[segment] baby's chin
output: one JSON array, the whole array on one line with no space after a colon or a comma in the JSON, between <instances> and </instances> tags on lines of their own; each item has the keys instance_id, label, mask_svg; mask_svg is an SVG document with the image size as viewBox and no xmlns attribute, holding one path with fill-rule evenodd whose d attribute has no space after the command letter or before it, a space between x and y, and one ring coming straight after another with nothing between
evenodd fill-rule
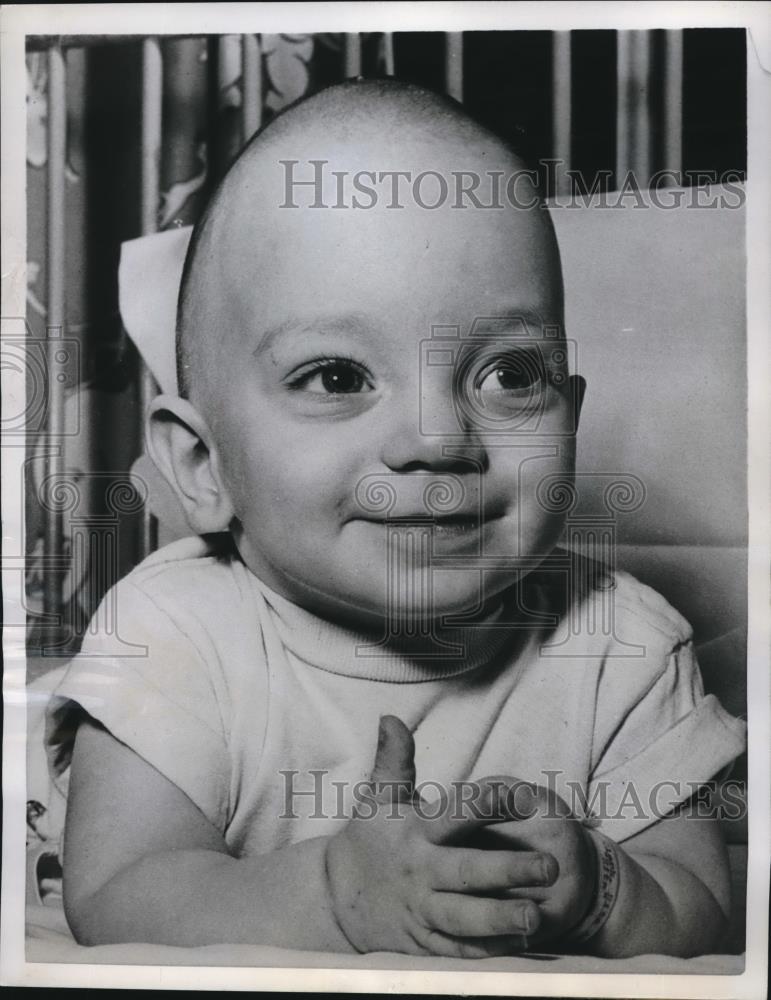
<instances>
[{"instance_id":1,"label":"baby's chin","mask_svg":"<svg viewBox=\"0 0 771 1000\"><path fill-rule=\"evenodd\" d=\"M461 617L468 624L485 619L499 607L504 590L516 584L519 574L510 572L492 579L483 579L479 570L441 570L434 568L430 574L417 573L390 580L387 589L374 583L371 589L363 586L347 598L340 595L328 595L330 611L335 604L338 615L354 628L359 621L363 629L381 632L384 628L389 634L410 633L414 634L430 631L430 622L442 623L447 618Z\"/></svg>"}]
</instances>

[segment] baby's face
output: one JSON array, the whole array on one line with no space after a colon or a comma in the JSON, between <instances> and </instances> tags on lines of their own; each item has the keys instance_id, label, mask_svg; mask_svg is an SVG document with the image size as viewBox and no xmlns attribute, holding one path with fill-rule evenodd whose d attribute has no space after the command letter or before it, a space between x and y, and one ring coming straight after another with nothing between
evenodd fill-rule
<instances>
[{"instance_id":1,"label":"baby's face","mask_svg":"<svg viewBox=\"0 0 771 1000\"><path fill-rule=\"evenodd\" d=\"M549 476L573 474L575 407L568 378L565 345L544 337L544 328L562 325L558 268L540 211L424 209L408 201L402 210L278 209L268 236L255 243L247 223L234 239L239 248L236 274L228 262L233 290L219 316L221 343L216 398L206 414L219 449L222 473L240 523L236 541L249 568L280 593L327 617L373 623L391 610L434 616L471 609L497 594L551 550L561 530L561 518L545 509L537 489ZM429 345L438 325L458 329L457 343ZM443 513L441 487L453 493Z\"/></svg>"}]
</instances>

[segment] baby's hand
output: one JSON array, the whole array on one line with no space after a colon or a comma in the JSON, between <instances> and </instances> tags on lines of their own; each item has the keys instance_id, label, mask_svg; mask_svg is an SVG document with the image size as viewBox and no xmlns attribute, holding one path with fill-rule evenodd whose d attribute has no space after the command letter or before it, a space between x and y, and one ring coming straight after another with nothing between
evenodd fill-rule
<instances>
[{"instance_id":1,"label":"baby's hand","mask_svg":"<svg viewBox=\"0 0 771 1000\"><path fill-rule=\"evenodd\" d=\"M523 951L527 937L537 931L540 921L539 907L532 899L500 898L513 888L548 886L558 874L554 860L538 851L482 850L464 846L473 831L488 823L514 816L502 816L495 807L501 788L482 780L474 815L453 795L437 819L416 808L412 790L415 782L413 738L402 722L392 715L382 718L372 783L377 797L370 814L362 809L327 845L327 869L333 914L352 946L361 952L388 951L456 957L486 957Z\"/></svg>"},{"instance_id":2,"label":"baby's hand","mask_svg":"<svg viewBox=\"0 0 771 1000\"><path fill-rule=\"evenodd\" d=\"M556 860L559 876L545 889L514 889L509 895L522 899L527 898L539 902L541 917L539 929L530 942L531 946L562 938L580 923L594 900L597 882L597 856L586 827L572 815L568 806L560 796L544 787L507 777L501 779L513 792L507 806L508 811L520 817L514 822L507 822L481 831L475 842L495 851L508 849L542 852Z\"/></svg>"}]
</instances>

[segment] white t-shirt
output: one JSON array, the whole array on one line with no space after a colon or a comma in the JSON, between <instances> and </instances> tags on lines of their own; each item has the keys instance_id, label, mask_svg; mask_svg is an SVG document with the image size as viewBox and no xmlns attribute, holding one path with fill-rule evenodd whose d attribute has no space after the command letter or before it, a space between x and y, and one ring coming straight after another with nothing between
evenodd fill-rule
<instances>
[{"instance_id":1,"label":"white t-shirt","mask_svg":"<svg viewBox=\"0 0 771 1000\"><path fill-rule=\"evenodd\" d=\"M415 735L417 783L426 801L442 805L442 791L455 782L502 774L552 787L580 814L588 801L605 834L620 842L643 829L717 773L745 748L745 724L726 713L713 695L705 696L694 656L690 626L658 594L622 572L604 585L582 586L564 608L564 576L534 573L481 628L445 628L441 638L456 642L463 653L431 659L413 659L316 617L269 590L236 556L218 554L198 538L176 542L152 555L106 595L78 655L52 698L48 724L48 755L55 773L65 777L81 707L182 790L221 832L234 855L265 852L336 830L372 769L380 715L398 715Z\"/></svg>"}]
</instances>

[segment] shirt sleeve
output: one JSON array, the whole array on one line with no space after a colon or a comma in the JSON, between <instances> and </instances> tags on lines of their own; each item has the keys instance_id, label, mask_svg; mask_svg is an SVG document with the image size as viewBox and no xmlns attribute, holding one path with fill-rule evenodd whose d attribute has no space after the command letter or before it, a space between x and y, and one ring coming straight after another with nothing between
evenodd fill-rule
<instances>
[{"instance_id":1,"label":"shirt sleeve","mask_svg":"<svg viewBox=\"0 0 771 1000\"><path fill-rule=\"evenodd\" d=\"M726 712L714 695L705 695L691 639L676 645L664 658L663 665L652 677L643 670L643 688L634 692L615 729L602 745L601 755L589 778L588 800L604 834L618 841L623 841L656 822L694 794L698 787L708 781L744 750L746 743L746 724ZM608 731L606 713L615 697L611 692L604 702L599 699L596 729Z\"/></svg>"},{"instance_id":2,"label":"shirt sleeve","mask_svg":"<svg viewBox=\"0 0 771 1000\"><path fill-rule=\"evenodd\" d=\"M60 788L66 789L75 733L87 714L181 789L216 827L223 831L227 822L231 768L221 702L215 681L216 669L211 652L182 617L163 607L127 580L108 592L94 620L104 624L86 637L79 655L73 661L51 699L46 718L46 748L50 768Z\"/></svg>"}]
</instances>

